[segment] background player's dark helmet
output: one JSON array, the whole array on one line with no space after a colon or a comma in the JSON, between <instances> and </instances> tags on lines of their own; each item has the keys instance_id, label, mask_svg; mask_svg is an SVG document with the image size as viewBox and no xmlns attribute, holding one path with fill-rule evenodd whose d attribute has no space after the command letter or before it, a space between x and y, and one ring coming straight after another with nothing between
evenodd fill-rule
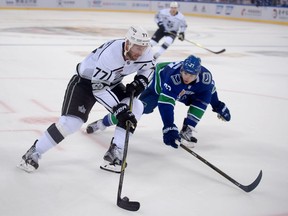
<instances>
[{"instance_id":1,"label":"background player's dark helmet","mask_svg":"<svg viewBox=\"0 0 288 216\"><path fill-rule=\"evenodd\" d=\"M201 59L197 57L193 56L195 55L190 55L190 56L186 58L183 62L181 69L182 70L190 74L197 75L201 72Z\"/></svg>"}]
</instances>

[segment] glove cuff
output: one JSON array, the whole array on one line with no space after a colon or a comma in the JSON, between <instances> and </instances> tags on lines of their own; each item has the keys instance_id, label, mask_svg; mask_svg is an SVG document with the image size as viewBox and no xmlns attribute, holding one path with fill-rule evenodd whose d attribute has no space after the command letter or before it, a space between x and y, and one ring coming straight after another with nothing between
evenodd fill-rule
<instances>
[{"instance_id":1,"label":"glove cuff","mask_svg":"<svg viewBox=\"0 0 288 216\"><path fill-rule=\"evenodd\" d=\"M127 110L128 110L128 105L124 103L121 103L117 104L117 105L113 107L113 114L117 117L119 113L121 113Z\"/></svg>"},{"instance_id":2,"label":"glove cuff","mask_svg":"<svg viewBox=\"0 0 288 216\"><path fill-rule=\"evenodd\" d=\"M225 107L225 103L221 102L222 101L219 101L216 106L212 107L212 111L217 113L221 112L224 107Z\"/></svg>"},{"instance_id":3,"label":"glove cuff","mask_svg":"<svg viewBox=\"0 0 288 216\"><path fill-rule=\"evenodd\" d=\"M178 129L176 125L175 124L171 126L167 126L162 129L162 131L164 134L170 131L174 131L172 130L177 131L178 131Z\"/></svg>"}]
</instances>

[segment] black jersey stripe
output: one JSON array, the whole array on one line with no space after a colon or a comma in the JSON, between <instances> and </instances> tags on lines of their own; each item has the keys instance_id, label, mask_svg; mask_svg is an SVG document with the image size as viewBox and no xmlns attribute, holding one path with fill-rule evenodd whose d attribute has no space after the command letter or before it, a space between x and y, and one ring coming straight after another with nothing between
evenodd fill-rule
<instances>
[{"instance_id":1,"label":"black jersey stripe","mask_svg":"<svg viewBox=\"0 0 288 216\"><path fill-rule=\"evenodd\" d=\"M63 114L67 114L69 108L71 103L73 93L75 89L75 88L80 81L81 79L81 77L77 75L74 75L70 81L67 87L67 88L63 104L65 104L62 109L63 109L62 112Z\"/></svg>"},{"instance_id":2,"label":"black jersey stripe","mask_svg":"<svg viewBox=\"0 0 288 216\"><path fill-rule=\"evenodd\" d=\"M112 108L114 107L112 107L101 98L94 95L97 101L103 105L107 109L111 112L112 112ZM105 90L111 95L111 96L115 101L118 105L119 101L117 97L116 97L114 93L113 93L108 89Z\"/></svg>"}]
</instances>

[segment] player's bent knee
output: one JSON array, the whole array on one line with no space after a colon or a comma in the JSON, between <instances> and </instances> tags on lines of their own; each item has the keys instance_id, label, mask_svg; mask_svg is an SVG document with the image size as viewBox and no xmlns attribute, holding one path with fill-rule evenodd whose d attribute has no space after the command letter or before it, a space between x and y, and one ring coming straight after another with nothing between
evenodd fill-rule
<instances>
[{"instance_id":1,"label":"player's bent knee","mask_svg":"<svg viewBox=\"0 0 288 216\"><path fill-rule=\"evenodd\" d=\"M142 101L138 100L140 99L135 98L134 97L133 102L132 112L137 120L138 121L141 117L143 113L144 107ZM126 98L124 99L120 102L125 103L129 105L129 98Z\"/></svg>"},{"instance_id":2,"label":"player's bent knee","mask_svg":"<svg viewBox=\"0 0 288 216\"><path fill-rule=\"evenodd\" d=\"M64 136L65 137L70 134L74 133L80 129L84 122L83 121L83 120L77 117L67 116L61 116L57 124L56 125L59 130Z\"/></svg>"},{"instance_id":3,"label":"player's bent knee","mask_svg":"<svg viewBox=\"0 0 288 216\"><path fill-rule=\"evenodd\" d=\"M66 116L61 116L59 120L56 124L52 124L47 130L49 134L57 144L61 142L65 137L79 130L83 124L84 123L82 119L76 117Z\"/></svg>"},{"instance_id":4,"label":"player's bent knee","mask_svg":"<svg viewBox=\"0 0 288 216\"><path fill-rule=\"evenodd\" d=\"M47 131L50 136L54 141L54 142L58 144L59 143L67 136L79 130L83 124L83 120L82 120L79 118L67 116L61 116L59 120L56 124L54 122L47 130Z\"/></svg>"}]
</instances>

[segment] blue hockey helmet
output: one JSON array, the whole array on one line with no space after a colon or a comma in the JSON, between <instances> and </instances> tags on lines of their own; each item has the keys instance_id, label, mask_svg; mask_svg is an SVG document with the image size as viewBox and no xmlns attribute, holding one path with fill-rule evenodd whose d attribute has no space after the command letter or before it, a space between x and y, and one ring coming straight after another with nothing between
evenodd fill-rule
<instances>
[{"instance_id":1,"label":"blue hockey helmet","mask_svg":"<svg viewBox=\"0 0 288 216\"><path fill-rule=\"evenodd\" d=\"M201 59L197 57L193 56L195 55L190 55L190 56L186 58L183 62L181 69L182 70L190 74L194 75L198 75L201 71Z\"/></svg>"}]
</instances>

